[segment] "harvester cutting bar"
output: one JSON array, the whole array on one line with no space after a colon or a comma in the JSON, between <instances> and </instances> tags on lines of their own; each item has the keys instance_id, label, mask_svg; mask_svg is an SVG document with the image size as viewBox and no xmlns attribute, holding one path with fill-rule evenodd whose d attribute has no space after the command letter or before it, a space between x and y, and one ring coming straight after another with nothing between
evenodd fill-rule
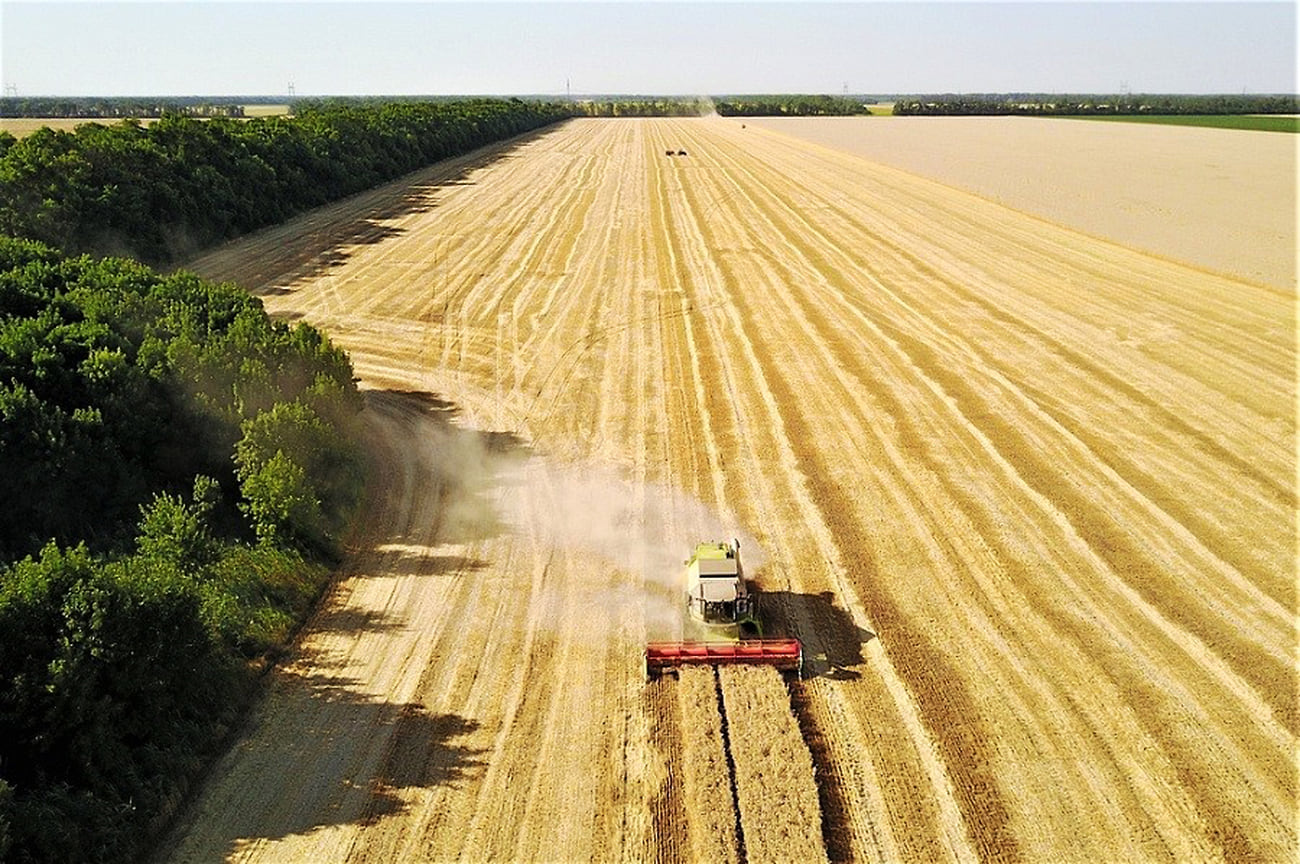
<instances>
[{"instance_id":1,"label":"harvester cutting bar","mask_svg":"<svg viewBox=\"0 0 1300 864\"><path fill-rule=\"evenodd\" d=\"M748 664L773 666L783 670L801 671L802 662L802 646L797 638L747 640L732 642L660 642L647 644L645 655L647 672L653 674L659 670L691 665L707 665Z\"/></svg>"}]
</instances>

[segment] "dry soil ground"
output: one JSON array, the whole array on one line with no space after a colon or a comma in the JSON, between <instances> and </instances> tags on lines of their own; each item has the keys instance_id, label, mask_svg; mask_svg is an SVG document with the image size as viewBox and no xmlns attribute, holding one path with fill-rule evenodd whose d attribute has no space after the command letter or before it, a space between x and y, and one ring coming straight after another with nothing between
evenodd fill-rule
<instances>
[{"instance_id":1,"label":"dry soil ground","mask_svg":"<svg viewBox=\"0 0 1300 864\"><path fill-rule=\"evenodd\" d=\"M864 861L1290 860L1296 858L1295 297L1136 252L859 157L724 120L580 120L425 173L227 247L194 263L200 273L243 281L278 315L312 320L351 352L365 388L379 482L341 579L230 754L220 763L163 856L175 861L614 860L773 860L786 851ZM679 563L694 538L738 535L776 622L807 642L807 679L701 670L645 683L639 646L674 627Z\"/></svg>"}]
</instances>

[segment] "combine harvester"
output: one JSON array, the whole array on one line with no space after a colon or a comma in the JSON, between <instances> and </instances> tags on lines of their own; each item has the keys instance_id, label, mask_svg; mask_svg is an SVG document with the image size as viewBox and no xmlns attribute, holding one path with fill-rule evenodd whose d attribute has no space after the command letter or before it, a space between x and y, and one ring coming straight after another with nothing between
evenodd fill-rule
<instances>
[{"instance_id":1,"label":"combine harvester","mask_svg":"<svg viewBox=\"0 0 1300 864\"><path fill-rule=\"evenodd\" d=\"M686 665L720 665L740 663L772 666L782 670L802 672L802 644L795 638L768 639L762 638L762 625L757 613L757 596L751 585L745 580L740 560L739 540L697 544L691 558L685 562L687 620L701 626L707 634L701 640L648 643L645 653L646 673L651 676Z\"/></svg>"}]
</instances>

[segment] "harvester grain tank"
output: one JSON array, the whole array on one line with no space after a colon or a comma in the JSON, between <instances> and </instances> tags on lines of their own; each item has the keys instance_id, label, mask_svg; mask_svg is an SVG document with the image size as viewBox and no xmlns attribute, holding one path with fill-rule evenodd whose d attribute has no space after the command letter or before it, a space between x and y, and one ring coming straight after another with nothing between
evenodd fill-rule
<instances>
[{"instance_id":1,"label":"harvester grain tank","mask_svg":"<svg viewBox=\"0 0 1300 864\"><path fill-rule=\"evenodd\" d=\"M758 613L758 593L745 576L740 557L740 542L733 539L732 543L714 542L697 544L691 557L685 563L685 601L687 620L705 631L704 639L676 642L654 642L647 645L645 655L647 672L651 674L685 665L719 665L737 663L768 665L797 672L802 667L802 645L796 638L762 639L762 623Z\"/></svg>"},{"instance_id":2,"label":"harvester grain tank","mask_svg":"<svg viewBox=\"0 0 1300 864\"><path fill-rule=\"evenodd\" d=\"M698 622L733 637L761 636L761 626L756 614L757 598L744 577L739 551L739 540L733 539L731 544L720 542L697 544L691 557L684 562L686 569L686 602L689 615Z\"/></svg>"}]
</instances>

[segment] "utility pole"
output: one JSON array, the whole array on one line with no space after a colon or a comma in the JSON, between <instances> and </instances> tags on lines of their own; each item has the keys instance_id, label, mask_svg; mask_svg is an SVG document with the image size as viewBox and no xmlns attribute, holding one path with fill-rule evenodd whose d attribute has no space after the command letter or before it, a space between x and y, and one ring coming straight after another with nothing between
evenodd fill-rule
<instances>
[{"instance_id":1,"label":"utility pole","mask_svg":"<svg viewBox=\"0 0 1300 864\"><path fill-rule=\"evenodd\" d=\"M570 79L566 76L566 101L571 103L572 99L571 94Z\"/></svg>"}]
</instances>

